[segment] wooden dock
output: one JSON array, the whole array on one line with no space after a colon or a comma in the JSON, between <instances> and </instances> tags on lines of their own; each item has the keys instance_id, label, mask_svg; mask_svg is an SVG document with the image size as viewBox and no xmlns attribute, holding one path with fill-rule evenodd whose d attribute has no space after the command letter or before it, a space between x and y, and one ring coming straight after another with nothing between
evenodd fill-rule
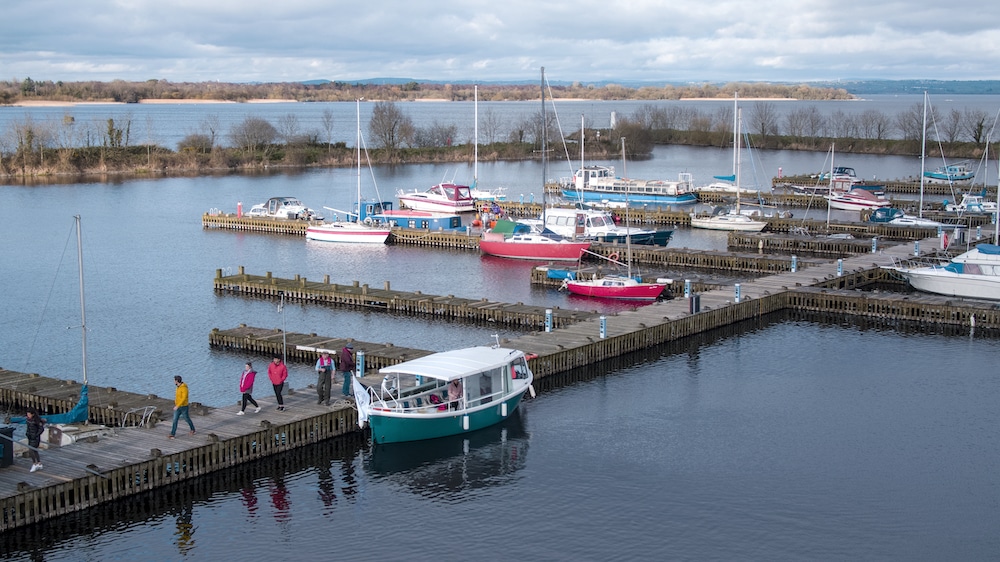
<instances>
[{"instance_id":1,"label":"wooden dock","mask_svg":"<svg viewBox=\"0 0 1000 562\"><path fill-rule=\"evenodd\" d=\"M606 316L553 309L553 329L545 330L545 310L535 307L437 296L378 289L357 282L347 285L311 281L246 275L224 276L218 270L212 284L217 292L240 297L286 298L436 317L449 316L472 322L503 322L527 327L526 334L500 343L538 356L530 361L542 389L546 380L582 367L787 310L872 318L892 324L901 322L1000 329L1000 311L991 304L923 295L884 295L858 290L889 279L887 271L878 267L912 256L912 245L902 244L834 261L810 263L808 268L771 273L739 285L697 290L691 299L677 298ZM312 389L297 389L286 398L287 411L277 412L269 399L262 400L263 412L237 416L237 404L218 409L195 404L192 412L197 434L190 435L180 426L177 439L167 440L170 400L154 396L133 395L117 389L91 387L91 419L101 420L108 428L89 428L86 437L69 446L43 452L44 469L31 474L26 461L18 458L13 466L0 469L0 531L20 527L252 461L358 431L356 412L346 399L330 406L318 405ZM0 398L8 407L34 405L46 411L67 410L79 392L78 383L0 370ZM209 335L210 345L264 354L281 351L281 332L241 325L231 330L213 330ZM337 348L349 339L313 334L285 334L291 361L315 361L316 349ZM357 341L354 348L364 352L368 374L383 366L429 352ZM930 238L921 241L922 248L936 248L939 240Z\"/></svg>"}]
</instances>

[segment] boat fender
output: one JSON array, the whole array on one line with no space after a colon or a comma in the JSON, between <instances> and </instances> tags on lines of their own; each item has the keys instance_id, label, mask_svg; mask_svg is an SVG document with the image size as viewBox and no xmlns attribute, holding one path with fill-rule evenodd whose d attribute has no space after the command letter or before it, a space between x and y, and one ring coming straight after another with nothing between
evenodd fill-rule
<instances>
[{"instance_id":1,"label":"boat fender","mask_svg":"<svg viewBox=\"0 0 1000 562\"><path fill-rule=\"evenodd\" d=\"M468 415L464 415L462 419L463 430L469 430L470 426L470 422L469 417Z\"/></svg>"},{"instance_id":2,"label":"boat fender","mask_svg":"<svg viewBox=\"0 0 1000 562\"><path fill-rule=\"evenodd\" d=\"M534 388L533 389L533 385L529 384L528 389L530 394L532 398L535 398L536 396L536 392Z\"/></svg>"}]
</instances>

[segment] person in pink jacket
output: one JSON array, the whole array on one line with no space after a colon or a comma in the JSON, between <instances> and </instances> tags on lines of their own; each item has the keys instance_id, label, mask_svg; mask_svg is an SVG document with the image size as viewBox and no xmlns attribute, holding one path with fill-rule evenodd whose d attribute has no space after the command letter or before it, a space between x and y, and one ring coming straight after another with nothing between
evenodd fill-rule
<instances>
[{"instance_id":1,"label":"person in pink jacket","mask_svg":"<svg viewBox=\"0 0 1000 562\"><path fill-rule=\"evenodd\" d=\"M273 386L274 392L278 403L277 410L284 411L282 392L284 383L288 377L288 372L286 366L282 361L281 355L275 355L271 363L268 367L268 376Z\"/></svg>"},{"instance_id":2,"label":"person in pink jacket","mask_svg":"<svg viewBox=\"0 0 1000 562\"><path fill-rule=\"evenodd\" d=\"M255 408L255 413L259 413L261 409L259 405L253 398L251 394L253 387L256 374L252 367L252 363L248 361L245 365L245 368L241 375L239 388L242 395L242 403L241 408L237 415L244 415L248 402L252 404Z\"/></svg>"}]
</instances>

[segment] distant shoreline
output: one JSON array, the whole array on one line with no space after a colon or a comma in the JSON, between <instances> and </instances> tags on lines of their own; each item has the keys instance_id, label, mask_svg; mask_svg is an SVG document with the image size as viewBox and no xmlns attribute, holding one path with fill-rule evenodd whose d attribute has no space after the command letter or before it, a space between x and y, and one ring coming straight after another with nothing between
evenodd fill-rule
<instances>
[{"instance_id":1,"label":"distant shoreline","mask_svg":"<svg viewBox=\"0 0 1000 562\"><path fill-rule=\"evenodd\" d=\"M225 104L248 103L264 104L267 103L299 103L295 99L254 99L243 102L239 102L224 100L184 99L142 99L137 104L156 105L179 104ZM12 106L17 107L71 107L83 105L129 105L125 102L105 101L82 101L78 102L66 101L44 100L27 100L13 103Z\"/></svg>"}]
</instances>

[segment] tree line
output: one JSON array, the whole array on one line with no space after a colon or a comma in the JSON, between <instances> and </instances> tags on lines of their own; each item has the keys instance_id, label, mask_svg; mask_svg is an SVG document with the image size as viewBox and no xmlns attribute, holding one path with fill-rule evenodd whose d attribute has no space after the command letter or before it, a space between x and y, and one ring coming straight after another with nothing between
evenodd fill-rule
<instances>
[{"instance_id":1,"label":"tree line","mask_svg":"<svg viewBox=\"0 0 1000 562\"><path fill-rule=\"evenodd\" d=\"M305 129L292 112L272 121L252 114L224 130L217 115L208 115L194 132L188 134L174 147L163 147L147 140L155 137L151 123L137 123L129 116L79 124L69 112L59 122L36 122L29 116L0 131L0 174L18 176L121 171L142 172L198 172L221 169L249 169L273 166L354 166L355 150L343 142L332 142L336 125L331 109L322 110L319 129ZM855 115L838 111L826 117L815 107L797 108L780 117L773 102L757 101L743 103L745 143L760 149L827 150L835 142L838 152L920 155L923 132L923 106L919 103L894 115L871 109ZM647 157L655 144L681 144L699 146L732 146L734 107L728 103L711 110L645 104L630 115L619 117L610 129L583 128L588 158L617 158L621 137L626 137L629 157ZM456 124L436 123L418 128L399 104L391 101L375 102L365 138L371 142L369 158L376 163L470 161L475 139L462 139ZM563 135L553 112L547 112L545 124L540 111L510 121L488 108L479 117L480 160L537 159L543 135L553 160L574 159L580 150L560 150L562 142L579 143L581 130ZM993 126L990 116L980 110L950 111L939 114L932 110L928 118L927 142L938 144L949 158L979 158ZM138 135L148 142L135 142Z\"/></svg>"},{"instance_id":2,"label":"tree line","mask_svg":"<svg viewBox=\"0 0 1000 562\"><path fill-rule=\"evenodd\" d=\"M243 102L251 100L292 100L308 102L352 101L361 98L388 101L434 100L467 101L474 99L477 87L479 99L483 101L525 101L539 99L538 83L477 85L469 83L453 84L411 82L396 84L333 81L317 83L286 82L282 83L262 83L172 82L154 79L139 82L118 80L109 82L89 81L68 82L47 80L34 80L29 78L0 81L0 105L36 100L72 102L112 101L126 103L137 103L147 99L223 101ZM666 100L718 98L732 98L737 91L744 97L816 100L853 99L852 95L840 88L799 85L737 82L733 83L628 87L616 84L588 84L574 82L567 85L549 85L553 98L569 98L595 100Z\"/></svg>"}]
</instances>

